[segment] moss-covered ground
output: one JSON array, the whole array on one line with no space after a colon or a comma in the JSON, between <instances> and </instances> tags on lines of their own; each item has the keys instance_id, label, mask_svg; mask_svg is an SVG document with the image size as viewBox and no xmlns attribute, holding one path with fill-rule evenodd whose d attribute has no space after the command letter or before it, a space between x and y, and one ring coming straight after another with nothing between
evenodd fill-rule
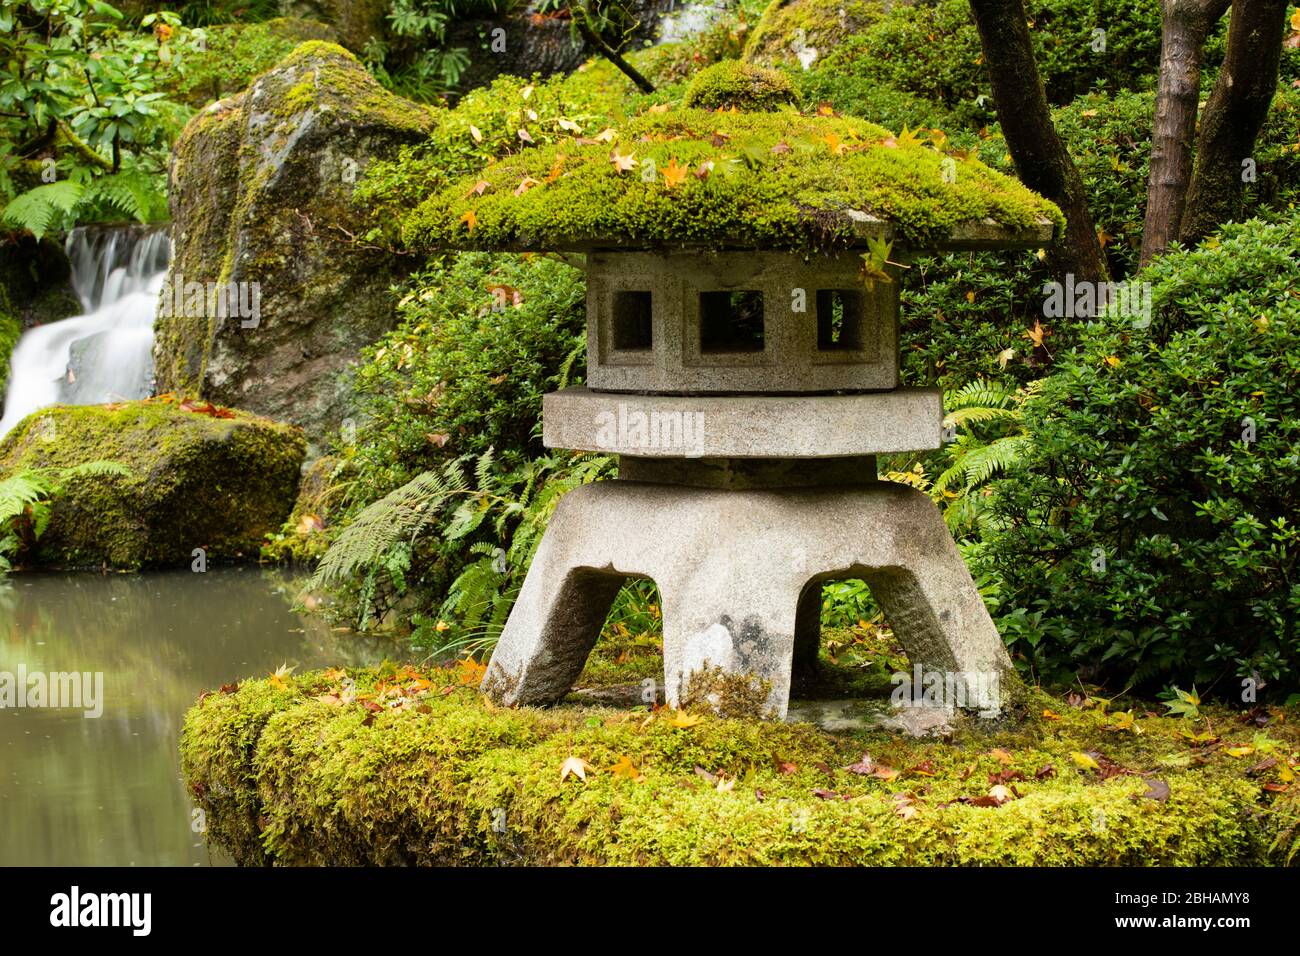
<instances>
[{"instance_id":1,"label":"moss-covered ground","mask_svg":"<svg viewBox=\"0 0 1300 956\"><path fill-rule=\"evenodd\" d=\"M828 733L812 725L720 718L709 713L566 703L549 709L496 707L477 692L482 667L465 661L445 670L398 666L252 679L205 695L185 718L182 761L194 801L207 812L209 838L244 864L468 864L1230 865L1286 862L1300 817L1293 779L1300 745L1300 711L1275 708L1238 712L1204 705L1195 719L1164 716L1160 705L1108 700L1081 691L1061 699L1034 690L1017 712L997 721L966 720L944 738L916 739L881 729ZM660 672L651 642L629 635L603 644L584 677L615 684Z\"/></svg>"}]
</instances>

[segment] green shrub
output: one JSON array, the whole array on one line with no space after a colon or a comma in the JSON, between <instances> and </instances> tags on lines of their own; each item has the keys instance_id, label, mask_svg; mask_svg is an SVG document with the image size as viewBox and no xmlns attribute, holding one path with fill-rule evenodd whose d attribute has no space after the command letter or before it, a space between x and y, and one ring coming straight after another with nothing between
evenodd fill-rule
<instances>
[{"instance_id":1,"label":"green shrub","mask_svg":"<svg viewBox=\"0 0 1300 956\"><path fill-rule=\"evenodd\" d=\"M737 109L743 111L773 111L794 101L794 90L786 75L776 70L748 65L734 60L726 60L709 67L697 74L687 87L682 101L684 106L703 109Z\"/></svg>"},{"instance_id":2,"label":"green shrub","mask_svg":"<svg viewBox=\"0 0 1300 956\"><path fill-rule=\"evenodd\" d=\"M579 358L585 342L585 283L581 272L555 257L475 254L444 258L414 278L413 288L399 301L399 325L367 351L354 379L363 417L353 464L357 471L357 489L377 498L425 470L452 458L496 449L498 459L510 468L542 452L537 430L543 393L556 387L564 370Z\"/></svg>"},{"instance_id":3,"label":"green shrub","mask_svg":"<svg viewBox=\"0 0 1300 956\"><path fill-rule=\"evenodd\" d=\"M1300 678L1300 584L1293 573L1300 549L1295 517L1300 504L1300 309L1293 278L1300 273L1300 224L1253 221L1226 227L1200 249L1168 253L1143 274L1153 284L1154 320L1146 329L1121 316L1107 316L1086 327L1078 352L1058 359L1058 370L1023 407L1030 444L1014 474L996 483L993 506L995 530L975 553L976 564L994 575L1003 635L1045 675L1062 677L1078 668L1120 682L1174 682L1236 695L1238 678L1250 676L1293 687Z\"/></svg>"},{"instance_id":4,"label":"green shrub","mask_svg":"<svg viewBox=\"0 0 1300 956\"><path fill-rule=\"evenodd\" d=\"M195 107L245 89L256 76L274 67L300 43L311 40L336 41L335 31L327 25L312 21L286 17L255 23L234 23L212 26L203 31L201 47L193 40L175 89L184 101Z\"/></svg>"},{"instance_id":5,"label":"green shrub","mask_svg":"<svg viewBox=\"0 0 1300 956\"><path fill-rule=\"evenodd\" d=\"M882 126L896 133L906 127L912 130L923 128L954 130L960 127L960 121L943 106L860 75L842 73L834 70L818 70L804 71L792 70L789 75L797 93L797 101L802 111L811 111L824 104L830 105L835 111L862 118Z\"/></svg>"},{"instance_id":6,"label":"green shrub","mask_svg":"<svg viewBox=\"0 0 1300 956\"><path fill-rule=\"evenodd\" d=\"M974 129L994 119L978 34L967 0L941 0L937 3L897 4L856 33L824 49L811 66L816 71L842 77L860 77L940 105ZM1032 30L1036 60L1049 101L1061 105L1097 88L1111 93L1151 87L1158 67L1161 15L1158 0L1120 0L1099 12L1093 0L1029 0L1026 7ZM1105 29L1105 52L1094 51L1094 29Z\"/></svg>"},{"instance_id":7,"label":"green shrub","mask_svg":"<svg viewBox=\"0 0 1300 956\"><path fill-rule=\"evenodd\" d=\"M568 475L565 457L544 457L539 434L542 395L566 382L585 350L585 284L581 272L555 257L471 253L439 260L413 279L413 288L399 301L399 325L366 352L354 378L361 420L353 442L338 449L342 461L332 481L344 487L338 508L330 517L332 543L318 584L341 590L341 615L368 627L399 601L417 617L431 615L443 601L449 584L480 555L475 546L507 549L524 508L540 494L541 483Z\"/></svg>"}]
</instances>

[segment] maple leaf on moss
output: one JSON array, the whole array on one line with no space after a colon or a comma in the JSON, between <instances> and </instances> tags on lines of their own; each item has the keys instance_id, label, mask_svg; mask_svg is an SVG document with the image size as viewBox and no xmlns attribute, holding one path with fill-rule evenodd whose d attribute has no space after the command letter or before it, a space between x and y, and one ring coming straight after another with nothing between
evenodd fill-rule
<instances>
[{"instance_id":1,"label":"maple leaf on moss","mask_svg":"<svg viewBox=\"0 0 1300 956\"><path fill-rule=\"evenodd\" d=\"M646 777L632 762L628 756L622 755L618 760L608 771L616 777L625 777L639 783L645 781Z\"/></svg>"},{"instance_id":2,"label":"maple leaf on moss","mask_svg":"<svg viewBox=\"0 0 1300 956\"><path fill-rule=\"evenodd\" d=\"M596 768L580 757L570 756L562 764L560 770L560 780L563 781L570 776L575 776L585 782L587 772L598 772Z\"/></svg>"},{"instance_id":3,"label":"maple leaf on moss","mask_svg":"<svg viewBox=\"0 0 1300 956\"><path fill-rule=\"evenodd\" d=\"M688 173L688 167L679 165L674 157L662 170L665 184L668 188L674 188L684 184Z\"/></svg>"}]
</instances>

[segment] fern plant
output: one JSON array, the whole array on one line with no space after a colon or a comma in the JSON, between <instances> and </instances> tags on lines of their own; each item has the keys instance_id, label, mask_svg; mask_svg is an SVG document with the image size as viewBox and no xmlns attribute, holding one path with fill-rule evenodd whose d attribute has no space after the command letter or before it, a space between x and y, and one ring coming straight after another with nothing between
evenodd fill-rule
<instances>
[{"instance_id":1,"label":"fern plant","mask_svg":"<svg viewBox=\"0 0 1300 956\"><path fill-rule=\"evenodd\" d=\"M561 493L610 471L613 460L604 456L542 457L509 472L498 469L491 449L476 458L461 457L434 471L425 472L363 509L340 533L318 565L310 588L353 592L356 624L361 629L371 628L408 588L407 575L421 540L434 538L441 548L459 544L475 557L451 583L437 620L450 616L458 622L455 635L446 635L425 617L416 619L417 635L438 646L450 646L456 639L471 642L498 634L521 580L514 571L525 568Z\"/></svg>"},{"instance_id":2,"label":"fern plant","mask_svg":"<svg viewBox=\"0 0 1300 956\"><path fill-rule=\"evenodd\" d=\"M435 620L417 619L416 640L438 651L478 654L494 646L517 597L525 575L554 509L563 495L579 485L608 476L615 462L609 456L577 456L564 459L546 457L530 463L527 479L517 495L498 497L494 528L496 542L509 542L506 548L499 543L477 542L470 551L478 557L455 578Z\"/></svg>"},{"instance_id":3,"label":"fern plant","mask_svg":"<svg viewBox=\"0 0 1300 956\"><path fill-rule=\"evenodd\" d=\"M31 232L38 240L48 233L68 228L75 223L127 218L143 222L157 221L166 217L166 196L157 179L139 167L95 177L84 183L68 179L37 186L14 197L0 212L0 223Z\"/></svg>"},{"instance_id":4,"label":"fern plant","mask_svg":"<svg viewBox=\"0 0 1300 956\"><path fill-rule=\"evenodd\" d=\"M1037 382L1019 390L994 382L976 380L945 394L945 405L948 410L943 423L946 432L956 436L945 448L950 462L927 489L943 510L945 521L953 533L980 529L987 521L983 490L991 479L1007 470L1025 454L1030 440L1023 426L1021 404L1036 388Z\"/></svg>"},{"instance_id":5,"label":"fern plant","mask_svg":"<svg viewBox=\"0 0 1300 956\"><path fill-rule=\"evenodd\" d=\"M73 479L84 477L99 476L125 476L131 472L124 465L110 461L96 461L72 467L29 469L18 472L0 481L0 575L12 571L14 558L32 549L47 528L51 517L51 505Z\"/></svg>"}]
</instances>

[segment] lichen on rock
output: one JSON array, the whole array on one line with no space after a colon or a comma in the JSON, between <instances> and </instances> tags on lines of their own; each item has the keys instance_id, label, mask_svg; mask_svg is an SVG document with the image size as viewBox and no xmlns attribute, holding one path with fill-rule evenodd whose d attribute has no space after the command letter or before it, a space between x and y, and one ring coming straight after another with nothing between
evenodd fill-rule
<instances>
[{"instance_id":1,"label":"lichen on rock","mask_svg":"<svg viewBox=\"0 0 1300 956\"><path fill-rule=\"evenodd\" d=\"M194 549L203 548L207 561L256 556L263 537L279 528L292 505L307 444L300 429L241 412L182 402L167 397L113 405L55 406L29 414L0 443L0 477L31 469L64 468L106 459L127 467L129 475L84 476L72 479L51 507L51 519L30 559L37 565L58 567L191 567Z\"/></svg>"},{"instance_id":2,"label":"lichen on rock","mask_svg":"<svg viewBox=\"0 0 1300 956\"><path fill-rule=\"evenodd\" d=\"M349 414L349 395L345 380L349 362L396 321L388 290L414 263L356 238L369 228L363 211L350 199L355 185L373 158L395 155L400 146L422 140L432 128L437 110L406 101L385 91L350 53L333 44L310 40L240 94L212 104L189 123L174 147L170 177L174 248L166 289L180 283L257 283L259 308L254 321L160 313L156 323L155 365L159 390L198 395L302 425L315 442Z\"/></svg>"}]
</instances>

